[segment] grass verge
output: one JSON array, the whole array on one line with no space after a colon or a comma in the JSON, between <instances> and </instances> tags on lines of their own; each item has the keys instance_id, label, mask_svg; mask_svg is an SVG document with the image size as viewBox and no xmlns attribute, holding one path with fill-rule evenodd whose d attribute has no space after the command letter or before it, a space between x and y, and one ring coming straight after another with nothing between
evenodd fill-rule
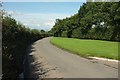
<instances>
[{"instance_id":1,"label":"grass verge","mask_svg":"<svg viewBox=\"0 0 120 80\"><path fill-rule=\"evenodd\" d=\"M84 57L92 56L105 58L114 59L118 60L118 44L119 42L104 41L100 40L95 40L81 39L67 38L53 37L50 41L50 42L58 47L73 53L78 55Z\"/></svg>"}]
</instances>

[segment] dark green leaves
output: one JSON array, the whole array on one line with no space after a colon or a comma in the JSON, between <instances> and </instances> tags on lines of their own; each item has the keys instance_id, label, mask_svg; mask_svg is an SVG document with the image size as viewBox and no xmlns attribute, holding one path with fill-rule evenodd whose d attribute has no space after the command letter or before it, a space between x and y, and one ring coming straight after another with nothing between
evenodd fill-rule
<instances>
[{"instance_id":1,"label":"dark green leaves","mask_svg":"<svg viewBox=\"0 0 120 80\"><path fill-rule=\"evenodd\" d=\"M66 18L62 20L56 21L56 23L52 29L52 32L57 36L62 37L61 33L62 34L67 35L66 37L84 38L99 39L109 40L116 41L120 41L117 36L119 36L119 32L120 22L120 2L116 3L118 2L86 2L88 3L84 3L80 8L77 14L74 15L68 18ZM95 25L94 28L91 26ZM65 37L64 35L63 37Z\"/></svg>"}]
</instances>

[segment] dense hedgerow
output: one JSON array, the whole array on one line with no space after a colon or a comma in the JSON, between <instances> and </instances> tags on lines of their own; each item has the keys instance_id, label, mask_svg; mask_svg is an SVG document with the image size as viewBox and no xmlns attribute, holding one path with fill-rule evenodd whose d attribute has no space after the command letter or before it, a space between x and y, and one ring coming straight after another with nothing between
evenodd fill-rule
<instances>
[{"instance_id":1,"label":"dense hedgerow","mask_svg":"<svg viewBox=\"0 0 120 80\"><path fill-rule=\"evenodd\" d=\"M16 21L16 20L8 16L4 17L3 16L2 29L2 58L3 56L2 60L3 58L2 67L3 65L2 78L4 80L8 79L11 80L17 80L19 72L19 70L22 64L25 54L26 49L28 45L37 40L48 36L48 34L44 32L45 33L41 33L40 31L33 29L35 30L28 29L30 28L25 28L25 26L24 26Z\"/></svg>"}]
</instances>

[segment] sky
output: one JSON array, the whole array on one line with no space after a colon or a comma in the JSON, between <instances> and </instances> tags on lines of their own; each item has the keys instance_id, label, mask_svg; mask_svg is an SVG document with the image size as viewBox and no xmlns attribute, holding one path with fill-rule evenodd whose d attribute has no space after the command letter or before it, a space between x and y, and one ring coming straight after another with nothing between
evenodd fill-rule
<instances>
[{"instance_id":1,"label":"sky","mask_svg":"<svg viewBox=\"0 0 120 80\"><path fill-rule=\"evenodd\" d=\"M4 2L86 2L86 0L4 0Z\"/></svg>"},{"instance_id":2,"label":"sky","mask_svg":"<svg viewBox=\"0 0 120 80\"><path fill-rule=\"evenodd\" d=\"M80 7L83 3L84 2L4 2L3 5L3 9L14 18L18 21L25 25L25 26L30 28L33 29L43 29L47 31L51 29L55 23L55 20L59 18L59 19L63 19L64 18L69 17L77 13Z\"/></svg>"}]
</instances>

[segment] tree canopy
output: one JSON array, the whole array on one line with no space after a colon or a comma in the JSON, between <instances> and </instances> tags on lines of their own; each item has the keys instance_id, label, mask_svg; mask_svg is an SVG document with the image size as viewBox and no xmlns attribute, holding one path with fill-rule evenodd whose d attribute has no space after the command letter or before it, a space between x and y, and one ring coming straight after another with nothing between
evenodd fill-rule
<instances>
[{"instance_id":1,"label":"tree canopy","mask_svg":"<svg viewBox=\"0 0 120 80\"><path fill-rule=\"evenodd\" d=\"M107 40L116 41L120 41L120 31L119 33L120 27L120 2L87 2L83 4L78 11L78 13L77 13L72 16L68 18L62 19L57 19L55 24L51 30L52 33L53 31L54 36L61 37L75 38L79 38L96 39Z\"/></svg>"}]
</instances>

